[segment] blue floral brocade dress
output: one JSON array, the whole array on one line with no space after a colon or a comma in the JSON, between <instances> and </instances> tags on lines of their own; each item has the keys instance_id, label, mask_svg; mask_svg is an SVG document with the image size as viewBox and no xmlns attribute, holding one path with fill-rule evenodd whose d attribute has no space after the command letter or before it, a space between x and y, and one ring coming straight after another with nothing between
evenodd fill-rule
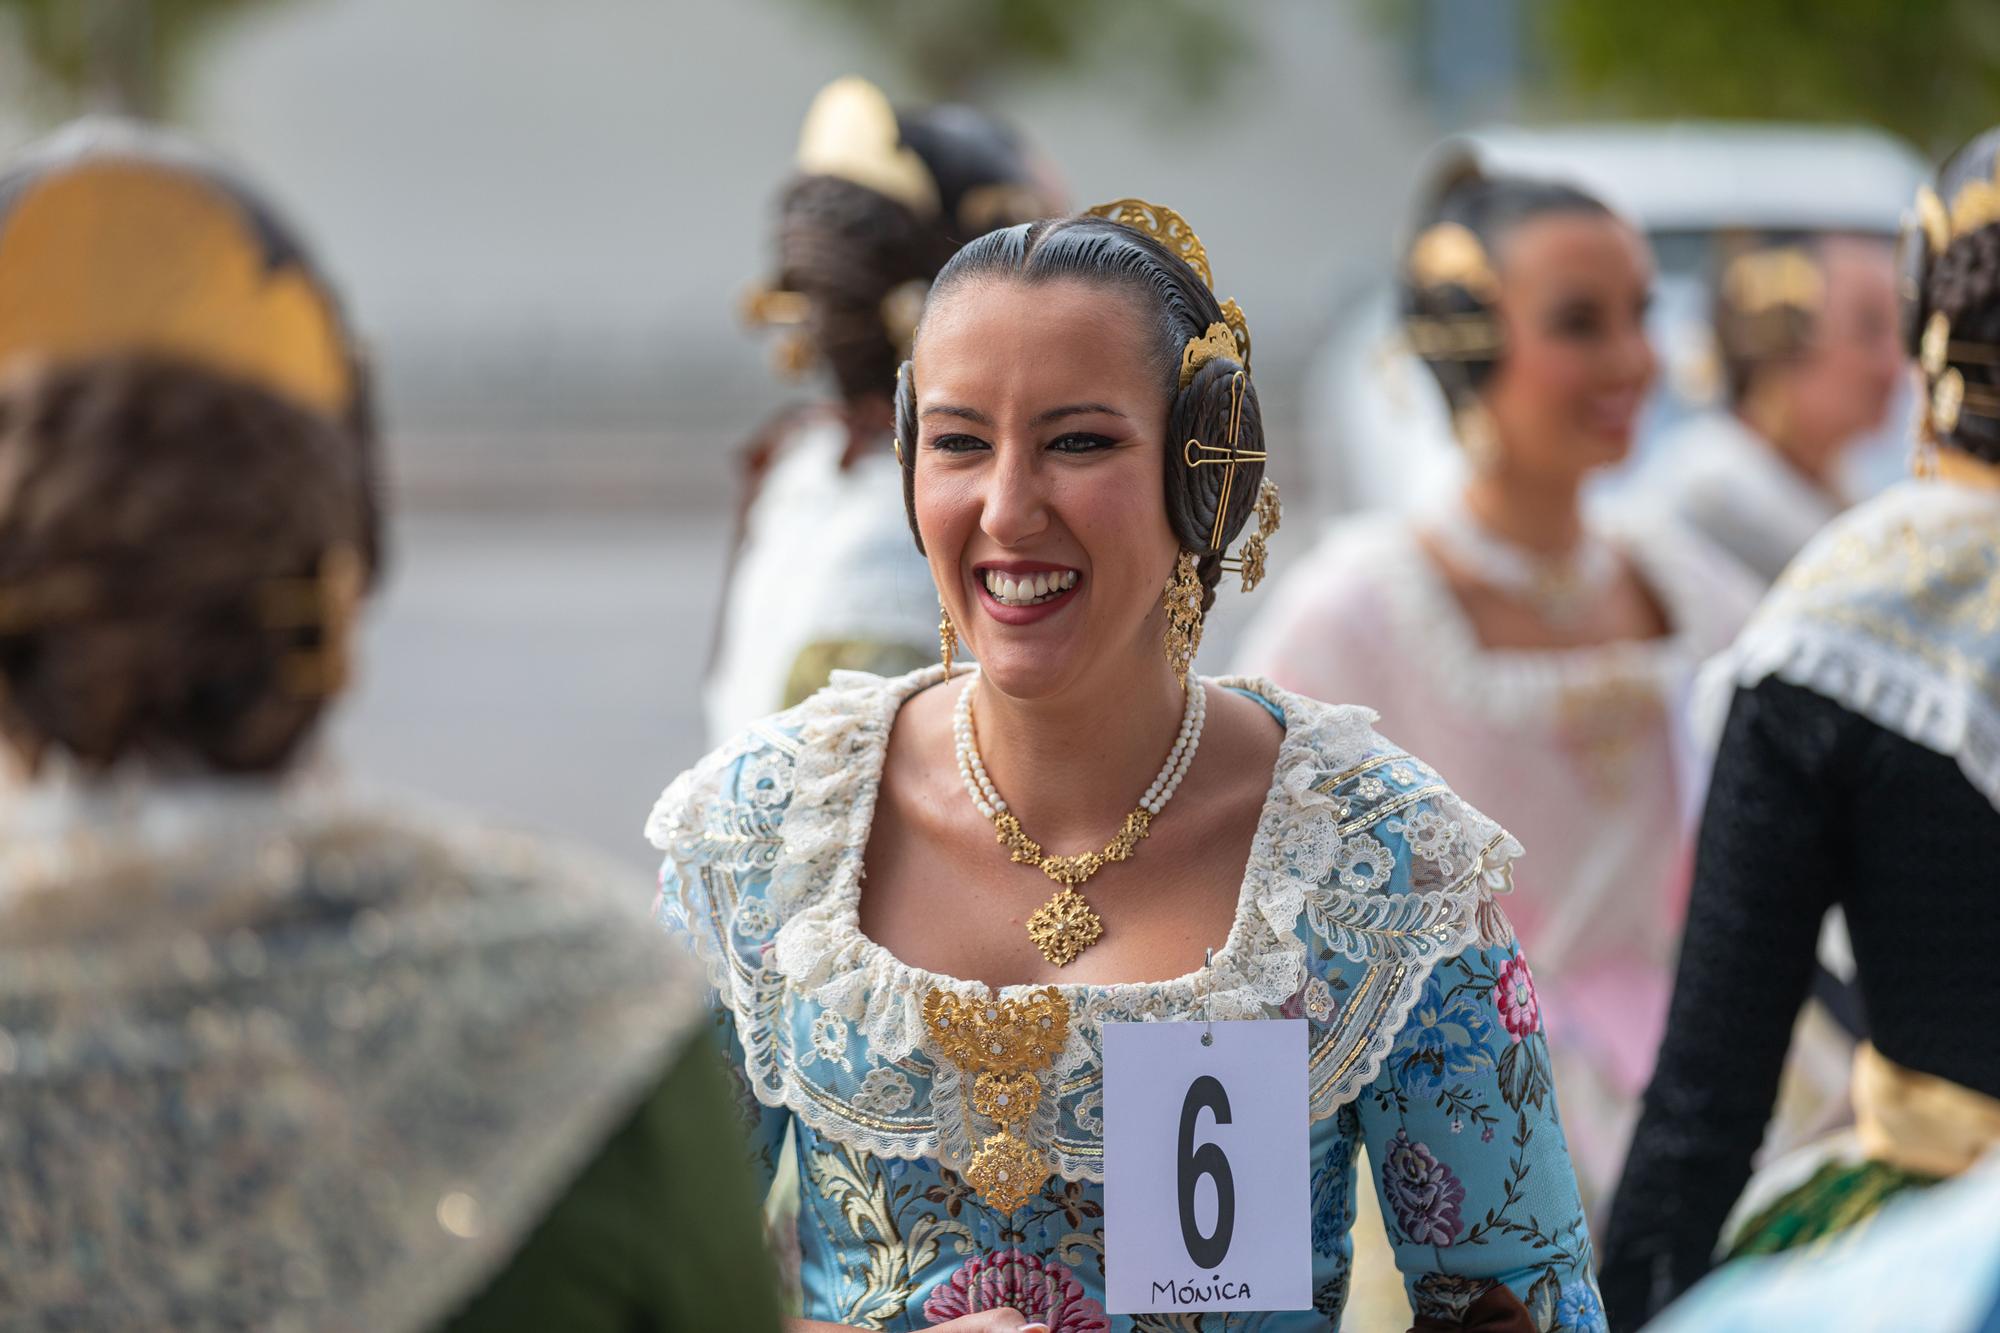
<instances>
[{"instance_id":1,"label":"blue floral brocade dress","mask_svg":"<svg viewBox=\"0 0 2000 1333\"><path fill-rule=\"evenodd\" d=\"M890 730L902 702L943 678L937 666L892 680L841 672L824 692L748 731L678 778L656 804L647 834L665 854L659 916L703 958L715 996L715 1034L740 1078L755 1160L769 1180L791 1127L802 1194L797 1226L804 1317L867 1328L919 1329L977 1310L1008 1304L1064 1333L1117 1329L1290 1330L1338 1328L1348 1286L1356 1156L1363 1146L1414 1311L1449 1326L1496 1283L1511 1288L1541 1331L1603 1329L1587 1232L1560 1125L1532 978L1498 903L1519 846L1420 763L1374 733L1367 710L1321 704L1252 678L1219 682L1261 701L1286 727L1228 938L1202 971L1157 983L1055 987L1068 1011L1066 1043L1051 1061L1030 1114L1001 1126L973 1105L973 1070L959 1068L924 1020L927 995L1005 1007L1042 987L988 988L906 965L860 932L861 869ZM1218 1020L1290 1017L1308 1020L1314 1309L1256 1314L1107 1315L1104 1302L1102 1024L1120 1021L1190 1021L1205 1015ZM1049 1171L1038 1190L1010 1212L997 1210L966 1176L976 1148L1000 1129L1019 1135Z\"/></svg>"}]
</instances>

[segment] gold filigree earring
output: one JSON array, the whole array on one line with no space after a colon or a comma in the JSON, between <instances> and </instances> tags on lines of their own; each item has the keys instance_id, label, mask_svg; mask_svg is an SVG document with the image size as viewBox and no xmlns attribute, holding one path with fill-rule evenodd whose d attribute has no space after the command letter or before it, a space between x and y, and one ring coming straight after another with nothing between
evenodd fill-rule
<instances>
[{"instance_id":1,"label":"gold filigree earring","mask_svg":"<svg viewBox=\"0 0 2000 1333\"><path fill-rule=\"evenodd\" d=\"M953 661L958 639L956 628L940 598L939 642L941 659L946 680L951 677L953 669Z\"/></svg>"},{"instance_id":2,"label":"gold filigree earring","mask_svg":"<svg viewBox=\"0 0 2000 1333\"><path fill-rule=\"evenodd\" d=\"M1164 640L1165 654L1182 688L1186 690L1189 671L1199 646L1202 630L1204 590L1197 572L1197 557L1183 548L1177 559L1174 576L1165 589L1163 597L1168 623Z\"/></svg>"}]
</instances>

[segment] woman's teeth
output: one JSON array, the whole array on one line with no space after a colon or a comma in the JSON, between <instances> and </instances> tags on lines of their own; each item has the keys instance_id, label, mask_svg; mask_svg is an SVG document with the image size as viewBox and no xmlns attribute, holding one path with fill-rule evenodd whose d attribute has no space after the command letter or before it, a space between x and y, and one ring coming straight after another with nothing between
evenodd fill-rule
<instances>
[{"instance_id":1,"label":"woman's teeth","mask_svg":"<svg viewBox=\"0 0 2000 1333\"><path fill-rule=\"evenodd\" d=\"M998 601L1007 606L1033 606L1049 600L1074 587L1079 575L1074 571L1050 571L1027 575L1013 576L989 569L983 574L985 589Z\"/></svg>"}]
</instances>

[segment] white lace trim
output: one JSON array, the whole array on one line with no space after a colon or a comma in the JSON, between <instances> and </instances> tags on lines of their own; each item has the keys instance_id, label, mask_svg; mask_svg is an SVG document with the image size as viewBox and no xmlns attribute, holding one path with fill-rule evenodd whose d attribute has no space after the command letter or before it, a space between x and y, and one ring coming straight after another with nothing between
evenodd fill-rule
<instances>
[{"instance_id":1,"label":"white lace trim","mask_svg":"<svg viewBox=\"0 0 2000 1333\"><path fill-rule=\"evenodd\" d=\"M1635 563L1650 589L1660 598L1672 631L1664 637L1552 649L1490 649L1482 644L1465 612L1418 539L1418 530L1408 518L1371 518L1358 521L1350 533L1330 543L1327 559L1347 578L1364 568L1396 621L1397 641L1445 690L1483 716L1504 724L1532 724L1556 718L1574 692L1616 681L1647 687L1668 700L1678 695L1702 661L1728 644L1754 605L1757 590L1748 575L1692 537L1657 523L1625 521L1605 525L1604 538Z\"/></svg>"},{"instance_id":2,"label":"white lace trim","mask_svg":"<svg viewBox=\"0 0 2000 1333\"><path fill-rule=\"evenodd\" d=\"M670 786L652 811L646 834L668 857L684 898L685 924L723 1002L734 1012L751 1086L765 1105L787 1107L817 1133L881 1156L967 1162L976 1141L996 1129L971 1110L958 1070L931 1050L920 1003L933 987L969 998L993 998L988 986L909 965L861 933L858 913L863 865L890 728L908 696L943 679L939 667L891 680L840 671L822 693L704 760ZM1314 1083L1314 1116L1329 1116L1373 1080L1434 965L1475 941L1477 908L1490 892L1504 891L1518 844L1375 735L1370 710L1317 703L1258 679L1228 678L1213 683L1254 692L1280 709L1287 723L1228 936L1208 967L1176 978L1143 983L1057 986L1072 1005L1070 1036L1028 1131L1066 1179L1101 1179L1101 1133L1090 1132L1090 1103L1101 1083L1101 1024L1114 1021L1228 1020L1266 1016L1297 994L1306 978L1306 943L1296 929L1303 914L1330 948L1364 966L1353 1000L1320 1045L1346 1043ZM1325 788L1365 764L1398 774L1406 804L1428 799L1447 812L1456 841L1422 863L1434 889L1387 897L1351 864L1369 823ZM854 1114L854 1097L816 1084L804 1073L793 997L839 1018L866 1047L863 1069L900 1065L930 1079L930 1092L909 1115ZM737 904L768 904L780 924L752 965L731 941L755 938L769 923L761 916L746 929L738 906L706 929L695 917L725 906L712 900L717 871L733 858L741 867L770 867L766 898L740 897ZM741 760L734 800L722 787ZM997 992L1004 998L1043 987L1013 985ZM760 821L759 801L777 817Z\"/></svg>"},{"instance_id":3,"label":"white lace trim","mask_svg":"<svg viewBox=\"0 0 2000 1333\"><path fill-rule=\"evenodd\" d=\"M1733 648L1704 671L1696 696L1696 721L1712 749L1719 741L1733 693L1773 676L1812 691L1923 747L1954 758L1973 787L2000 809L2000 654L2000 613L1978 604L2000 572L2000 497L1935 483L1909 483L1849 512L1810 545Z\"/></svg>"}]
</instances>

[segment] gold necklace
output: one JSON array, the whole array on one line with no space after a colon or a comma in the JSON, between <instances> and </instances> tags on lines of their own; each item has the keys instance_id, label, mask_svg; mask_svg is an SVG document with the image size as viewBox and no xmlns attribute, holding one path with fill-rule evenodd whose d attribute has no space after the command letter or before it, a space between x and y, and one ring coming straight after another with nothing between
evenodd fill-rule
<instances>
[{"instance_id":1,"label":"gold necklace","mask_svg":"<svg viewBox=\"0 0 2000 1333\"><path fill-rule=\"evenodd\" d=\"M1103 921L1077 889L1108 864L1129 859L1179 785L1197 749L1205 717L1205 692L1197 680L1189 690L1180 732L1159 774L1103 851L1051 856L1028 835L989 779L977 749L972 712L972 682L962 692L955 708L954 727L957 762L966 788L978 811L994 823L997 840L1007 848L1011 862L1036 867L1062 888L1025 923L1031 940L1049 963L1063 968L1104 935Z\"/></svg>"}]
</instances>

